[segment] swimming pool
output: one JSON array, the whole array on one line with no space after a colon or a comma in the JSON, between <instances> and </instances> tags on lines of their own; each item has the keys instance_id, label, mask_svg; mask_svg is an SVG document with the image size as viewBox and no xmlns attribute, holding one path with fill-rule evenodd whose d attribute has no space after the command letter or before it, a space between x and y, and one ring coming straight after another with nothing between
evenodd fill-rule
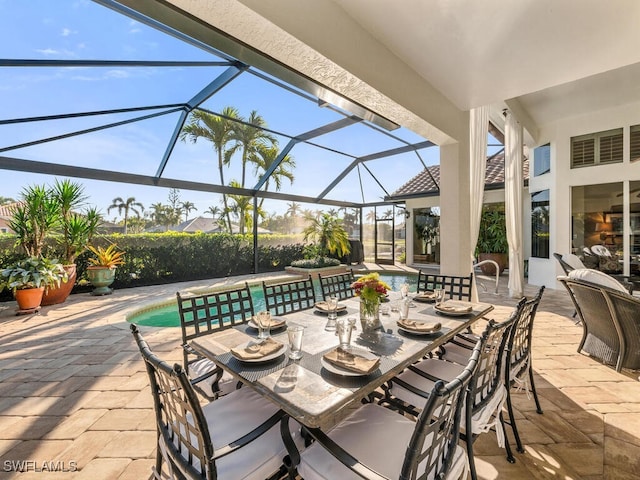
<instances>
[{"instance_id":1,"label":"swimming pool","mask_svg":"<svg viewBox=\"0 0 640 480\"><path fill-rule=\"evenodd\" d=\"M145 308L127 315L128 322L143 326L166 327L180 327L180 321L176 301L175 300L168 302L161 302L157 304L145 307ZM391 289L395 291L399 291L401 285L405 283L409 284L411 290L415 290L415 286L417 282L417 275L405 274L381 273L380 278L390 285ZM255 311L265 310L265 305L262 288L261 284L250 286L250 289ZM314 279L314 284L316 291L316 298L323 298L318 281Z\"/></svg>"}]
</instances>

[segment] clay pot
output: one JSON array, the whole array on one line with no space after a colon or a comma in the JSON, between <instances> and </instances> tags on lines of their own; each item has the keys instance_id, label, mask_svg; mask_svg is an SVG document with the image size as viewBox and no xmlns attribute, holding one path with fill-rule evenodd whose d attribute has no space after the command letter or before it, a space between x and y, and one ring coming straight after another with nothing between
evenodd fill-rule
<instances>
[{"instance_id":1,"label":"clay pot","mask_svg":"<svg viewBox=\"0 0 640 480\"><path fill-rule=\"evenodd\" d=\"M14 295L17 302L20 310L33 310L37 308L41 305L42 298L44 293L44 287L35 288L21 289L16 290Z\"/></svg>"},{"instance_id":2,"label":"clay pot","mask_svg":"<svg viewBox=\"0 0 640 480\"><path fill-rule=\"evenodd\" d=\"M63 303L69 296L75 284L76 276L76 264L63 265L69 279L65 282L61 282L59 286L51 286L46 289L42 300L41 305L45 306Z\"/></svg>"}]
</instances>

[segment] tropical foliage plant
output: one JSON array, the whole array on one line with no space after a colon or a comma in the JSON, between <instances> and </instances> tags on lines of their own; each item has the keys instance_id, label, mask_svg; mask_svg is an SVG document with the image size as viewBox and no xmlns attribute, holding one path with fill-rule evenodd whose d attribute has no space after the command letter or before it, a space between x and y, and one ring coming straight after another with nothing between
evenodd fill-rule
<instances>
[{"instance_id":1,"label":"tropical foliage plant","mask_svg":"<svg viewBox=\"0 0 640 480\"><path fill-rule=\"evenodd\" d=\"M348 240L348 235L340 219L332 216L326 213L314 217L307 216L309 224L303 231L305 241L311 240L316 243L318 250L318 256L325 257L331 254L341 257L347 255L350 251L350 244Z\"/></svg>"},{"instance_id":2,"label":"tropical foliage plant","mask_svg":"<svg viewBox=\"0 0 640 480\"><path fill-rule=\"evenodd\" d=\"M508 253L508 243L506 231L506 221L504 208L500 206L485 206L482 213L478 240L476 249L478 253Z\"/></svg>"},{"instance_id":3,"label":"tropical foliage plant","mask_svg":"<svg viewBox=\"0 0 640 480\"><path fill-rule=\"evenodd\" d=\"M60 282L68 280L67 274L62 265L58 261L40 257L28 257L0 270L0 291L7 289L14 291L24 289L54 286L59 286Z\"/></svg>"},{"instance_id":4,"label":"tropical foliage plant","mask_svg":"<svg viewBox=\"0 0 640 480\"><path fill-rule=\"evenodd\" d=\"M115 244L111 244L106 247L99 246L95 247L90 245L89 250L95 256L88 259L89 263L94 266L113 268L124 263L124 252L117 250L117 246Z\"/></svg>"}]
</instances>

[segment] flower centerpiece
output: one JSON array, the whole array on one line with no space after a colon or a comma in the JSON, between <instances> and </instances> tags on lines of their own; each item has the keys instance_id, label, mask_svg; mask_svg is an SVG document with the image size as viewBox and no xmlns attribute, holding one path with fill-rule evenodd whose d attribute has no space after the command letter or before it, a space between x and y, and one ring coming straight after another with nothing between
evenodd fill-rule
<instances>
[{"instance_id":1,"label":"flower centerpiece","mask_svg":"<svg viewBox=\"0 0 640 480\"><path fill-rule=\"evenodd\" d=\"M354 290L356 296L360 297L360 320L364 332L376 330L382 328L379 318L379 307L382 300L390 289L389 285L381 280L377 272L373 272L358 278L351 286Z\"/></svg>"}]
</instances>

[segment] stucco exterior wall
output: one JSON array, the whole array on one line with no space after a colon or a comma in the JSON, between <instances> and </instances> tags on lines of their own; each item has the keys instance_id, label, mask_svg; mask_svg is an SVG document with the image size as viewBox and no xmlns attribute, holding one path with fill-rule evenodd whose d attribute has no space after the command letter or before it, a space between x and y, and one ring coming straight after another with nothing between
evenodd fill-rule
<instances>
[{"instance_id":1,"label":"stucco exterior wall","mask_svg":"<svg viewBox=\"0 0 640 480\"><path fill-rule=\"evenodd\" d=\"M550 252L569 253L572 247L571 216L571 187L578 186L623 182L625 194L620 203L628 204L629 181L640 180L640 162L630 163L629 158L629 126L640 124L640 104L636 103L610 109L595 111L588 114L541 127L538 146L551 143L551 172L542 176L530 178L530 191L534 192L549 189L550 193ZM623 127L624 142L623 163L570 169L571 137ZM551 255L550 259L531 258L529 262L529 283L536 285L545 285L549 288L563 288L555 278L563 273L557 262ZM629 257L628 235L625 235L624 251L625 257ZM624 221L625 225L629 224L628 215Z\"/></svg>"}]
</instances>

